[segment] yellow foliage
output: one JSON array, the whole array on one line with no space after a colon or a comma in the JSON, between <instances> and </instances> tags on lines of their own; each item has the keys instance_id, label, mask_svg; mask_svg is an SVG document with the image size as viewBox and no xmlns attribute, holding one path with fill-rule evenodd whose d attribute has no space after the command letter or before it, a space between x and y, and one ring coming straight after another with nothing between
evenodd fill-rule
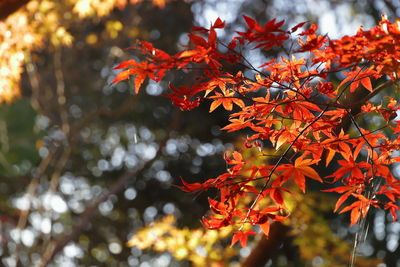
<instances>
[{"instance_id":1,"label":"yellow foliage","mask_svg":"<svg viewBox=\"0 0 400 267\"><path fill-rule=\"evenodd\" d=\"M329 219L324 217L332 211L335 201L331 196L317 192L309 192L305 194L297 193L296 198L285 192L285 212L290 213L290 217L282 222L290 227L294 245L296 245L299 253L298 257L305 263L313 262L319 256L324 262L317 266L347 266L352 248L350 243L340 238L332 232ZM173 216L169 215L147 227L140 230L128 241L127 246L135 246L141 249L150 249L160 252L168 251L178 260L186 259L192 262L194 266L227 266L236 252L228 246L229 242L221 243L221 239L229 240L235 230L233 226L228 227L217 230L197 229L191 230L187 228L179 229L174 226L175 220ZM275 150L268 148L261 148L267 157L254 157L254 149L243 150L242 154L246 159L250 158L259 165L269 163L270 155L274 156ZM383 261L358 257L359 266L375 266ZM270 207L273 201L267 196L256 204L256 208ZM292 192L300 190L293 182L287 182L287 188ZM244 197L238 205L248 206L250 198ZM265 179L252 181L253 185L264 185ZM245 225L245 230L250 225ZM243 175L250 175L250 172Z\"/></svg>"},{"instance_id":2,"label":"yellow foliage","mask_svg":"<svg viewBox=\"0 0 400 267\"><path fill-rule=\"evenodd\" d=\"M221 244L222 240L229 240L233 230L230 226L219 230L207 230L203 228L195 229L184 228L180 229L175 226L175 219L172 215L168 215L158 221L153 222L150 226L143 228L133 235L127 243L129 247L134 246L142 250L147 249L151 249L160 252L168 251L176 260L187 260L192 262L194 266L224 266L229 263L229 259L237 255L237 250Z\"/></svg>"},{"instance_id":3,"label":"yellow foliage","mask_svg":"<svg viewBox=\"0 0 400 267\"><path fill-rule=\"evenodd\" d=\"M73 5L73 7L72 11L76 14L81 18L91 17L92 16L103 17L107 15L111 12L114 7L123 7L127 4L127 0L74 0L70 1Z\"/></svg>"},{"instance_id":4,"label":"yellow foliage","mask_svg":"<svg viewBox=\"0 0 400 267\"><path fill-rule=\"evenodd\" d=\"M123 24L120 21L116 20L106 21L106 29L112 39L114 39L118 36L119 30L120 32L123 28Z\"/></svg>"},{"instance_id":5,"label":"yellow foliage","mask_svg":"<svg viewBox=\"0 0 400 267\"><path fill-rule=\"evenodd\" d=\"M133 0L31 0L24 7L12 14L3 21L0 21L0 103L5 102L11 102L20 95L20 81L23 70L23 66L30 57L31 51L42 48L48 40L52 46L70 46L73 42L73 36L68 32L68 28L74 23L76 23L76 17L83 19L94 17L102 17L106 16L115 8L123 8L129 3L138 3L143 1ZM122 23L118 21L109 21L107 24L107 32L111 38L116 38L123 27ZM93 35L88 35L86 42L91 45L97 43L98 37ZM164 7L167 0L152 0L154 5L160 7Z\"/></svg>"},{"instance_id":6,"label":"yellow foliage","mask_svg":"<svg viewBox=\"0 0 400 267\"><path fill-rule=\"evenodd\" d=\"M11 15L5 20L0 23L0 66L2 66L0 70L0 102L9 102L20 95L19 83L27 54L29 54L31 50L36 49L41 47L48 37L54 45L70 45L72 42L72 37L60 23L60 10L61 4L57 1L43 0L45 1L38 1L32 0L25 7Z\"/></svg>"},{"instance_id":7,"label":"yellow foliage","mask_svg":"<svg viewBox=\"0 0 400 267\"><path fill-rule=\"evenodd\" d=\"M172 1L170 0L152 0L152 3L153 5L158 7L161 8L165 7L165 5L166 3ZM131 3L135 4L138 3L145 1L146 0L131 0Z\"/></svg>"},{"instance_id":8,"label":"yellow foliage","mask_svg":"<svg viewBox=\"0 0 400 267\"><path fill-rule=\"evenodd\" d=\"M90 44L88 45L93 45L97 43L98 39L98 36L94 33L90 33L92 34L87 35L86 39L86 43Z\"/></svg>"},{"instance_id":9,"label":"yellow foliage","mask_svg":"<svg viewBox=\"0 0 400 267\"><path fill-rule=\"evenodd\" d=\"M294 242L298 247L300 257L306 262L312 262L315 257L320 257L325 261L318 267L329 266L348 266L349 259L349 255L352 249L351 245L347 242L341 239L332 232L329 222L323 215L332 210L335 202L332 197L316 192L311 192L306 194L298 194L298 199L292 205L292 213L289 219L285 223L290 224L293 230ZM383 261L376 259L370 259L358 257L357 262L362 266L376 266Z\"/></svg>"}]
</instances>

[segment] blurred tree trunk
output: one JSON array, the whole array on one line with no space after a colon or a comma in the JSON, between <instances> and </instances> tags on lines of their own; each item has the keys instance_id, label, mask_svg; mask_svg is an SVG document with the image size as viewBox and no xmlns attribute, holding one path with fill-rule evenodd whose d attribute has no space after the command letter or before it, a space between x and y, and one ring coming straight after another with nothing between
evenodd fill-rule
<instances>
[{"instance_id":1,"label":"blurred tree trunk","mask_svg":"<svg viewBox=\"0 0 400 267\"><path fill-rule=\"evenodd\" d=\"M29 2L31 0L0 0L0 21L5 19L10 15L15 12L20 8Z\"/></svg>"},{"instance_id":2,"label":"blurred tree trunk","mask_svg":"<svg viewBox=\"0 0 400 267\"><path fill-rule=\"evenodd\" d=\"M264 266L267 262L275 256L281 245L288 236L290 229L289 227L279 222L276 222L271 225L269 238L267 239L264 234L261 239L258 241L248 257L242 262L242 267L260 267Z\"/></svg>"}]
</instances>

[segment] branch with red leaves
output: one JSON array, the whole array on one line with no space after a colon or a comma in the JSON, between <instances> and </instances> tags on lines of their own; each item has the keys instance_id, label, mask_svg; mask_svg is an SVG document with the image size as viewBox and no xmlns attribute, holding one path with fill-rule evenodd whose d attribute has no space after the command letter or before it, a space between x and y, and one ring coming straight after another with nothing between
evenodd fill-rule
<instances>
[{"instance_id":1,"label":"branch with red leaves","mask_svg":"<svg viewBox=\"0 0 400 267\"><path fill-rule=\"evenodd\" d=\"M272 20L261 26L253 19L244 15L247 31L239 32L226 44L219 39L217 32L224 29L225 23L218 18L209 29L195 26L189 36L188 49L171 55L145 42L139 42L133 49L139 50L146 58L142 61L130 60L122 62L116 69L124 69L116 77L113 84L133 77L136 94L146 78L159 82L171 71L181 71L189 76L196 69L196 84L175 87L172 83L166 96L182 110L190 110L205 102L210 103L210 113L220 108L229 112L229 123L222 129L230 132L247 130L243 148L227 152L224 157L228 167L225 173L205 181L191 184L182 181L181 189L188 192L204 191L213 188L218 190L219 198L209 200L211 212L209 216L203 218L203 224L213 230L233 224L237 230L233 236L232 245L238 242L245 247L249 235L254 235L254 226L258 225L264 234L268 237L270 222L285 220L289 214L285 202L293 195L306 192L308 178L327 185L327 192L335 192L341 195L337 201L335 211L350 212L350 225L356 224L363 220L371 208L389 210L395 220L398 207L396 203L400 196L400 184L391 171L391 167L400 161L393 153L400 148L400 123L392 121L400 108L396 100L388 95L378 104L370 101L371 97L398 84L400 65L400 22L392 23L383 16L379 25L369 30L359 29L355 35L333 40L326 35L319 35L317 25L313 24L301 31L308 23L302 22L288 30L284 28L284 21ZM275 47L294 47L287 56L272 59L256 68L240 51L251 49L267 52ZM360 117L367 120L377 116L384 126L371 129L356 122ZM223 69L226 64L239 64L250 70L245 74L241 72L231 73ZM325 166L335 170L324 178L315 170ZM349 103L348 99L361 92L363 102ZM355 134L342 126L348 120L356 129ZM275 156L266 152L268 146L275 150ZM289 181L294 181L299 190L289 186ZM331 75L336 75L339 82L332 81ZM385 135L383 128L392 133ZM332 167L333 159L337 164Z\"/></svg>"}]
</instances>

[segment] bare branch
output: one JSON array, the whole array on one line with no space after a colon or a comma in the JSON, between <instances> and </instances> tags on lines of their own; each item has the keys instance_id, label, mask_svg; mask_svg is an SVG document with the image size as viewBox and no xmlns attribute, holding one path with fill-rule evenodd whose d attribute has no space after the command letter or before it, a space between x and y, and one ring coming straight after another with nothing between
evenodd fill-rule
<instances>
[{"instance_id":1,"label":"bare branch","mask_svg":"<svg viewBox=\"0 0 400 267\"><path fill-rule=\"evenodd\" d=\"M104 190L102 194L86 208L84 213L80 216L78 222L73 229L71 233L65 235L59 239L51 242L47 245L45 249L41 259L37 266L38 267L43 267L50 263L56 254L62 250L68 243L76 239L85 229L89 223L93 218L97 212L98 208L100 204L108 199L111 195L119 193L124 187L128 181L135 177L139 176L151 166L161 155L164 147L169 137L170 132L177 128L179 121L179 112L175 112L174 116L169 129L164 138L160 143L156 154L154 158L148 161L139 169L135 171L129 171L120 176L114 184L112 184L109 190Z\"/></svg>"}]
</instances>

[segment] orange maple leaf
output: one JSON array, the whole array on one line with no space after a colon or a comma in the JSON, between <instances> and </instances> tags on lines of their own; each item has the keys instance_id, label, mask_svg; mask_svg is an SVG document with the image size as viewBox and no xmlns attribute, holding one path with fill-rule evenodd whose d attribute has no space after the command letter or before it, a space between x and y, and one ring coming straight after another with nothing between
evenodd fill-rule
<instances>
[{"instance_id":1,"label":"orange maple leaf","mask_svg":"<svg viewBox=\"0 0 400 267\"><path fill-rule=\"evenodd\" d=\"M299 187L304 194L305 190L305 178L306 176L322 183L323 182L318 173L314 169L309 166L319 162L319 160L308 159L304 159L305 155L303 154L302 156L296 159L294 165L290 164L284 164L280 166L275 170L279 171L283 171L282 176L286 179L293 177L295 182Z\"/></svg>"},{"instance_id":2,"label":"orange maple leaf","mask_svg":"<svg viewBox=\"0 0 400 267\"><path fill-rule=\"evenodd\" d=\"M249 235L255 235L256 233L252 231L246 231L244 232L238 231L234 233L231 244L231 247L236 243L239 241L242 247L246 247L247 241Z\"/></svg>"},{"instance_id":3,"label":"orange maple leaf","mask_svg":"<svg viewBox=\"0 0 400 267\"><path fill-rule=\"evenodd\" d=\"M132 60L125 61L121 63L113 69L122 69L127 68L127 69L117 74L117 75L112 82L112 84L128 79L130 76L135 75L134 83L135 87L135 93L138 93L140 88L144 81L146 77L147 77L158 82L159 78L155 74L155 65L147 62L137 62L131 59Z\"/></svg>"},{"instance_id":4,"label":"orange maple leaf","mask_svg":"<svg viewBox=\"0 0 400 267\"><path fill-rule=\"evenodd\" d=\"M222 104L225 109L229 111L231 111L233 107L233 103L243 108L245 106L244 101L238 98L234 97L233 98L234 92L228 93L227 92L225 96L217 92L215 96L211 96L208 98L213 99L215 99L211 104L209 112L213 112L216 108Z\"/></svg>"}]
</instances>

